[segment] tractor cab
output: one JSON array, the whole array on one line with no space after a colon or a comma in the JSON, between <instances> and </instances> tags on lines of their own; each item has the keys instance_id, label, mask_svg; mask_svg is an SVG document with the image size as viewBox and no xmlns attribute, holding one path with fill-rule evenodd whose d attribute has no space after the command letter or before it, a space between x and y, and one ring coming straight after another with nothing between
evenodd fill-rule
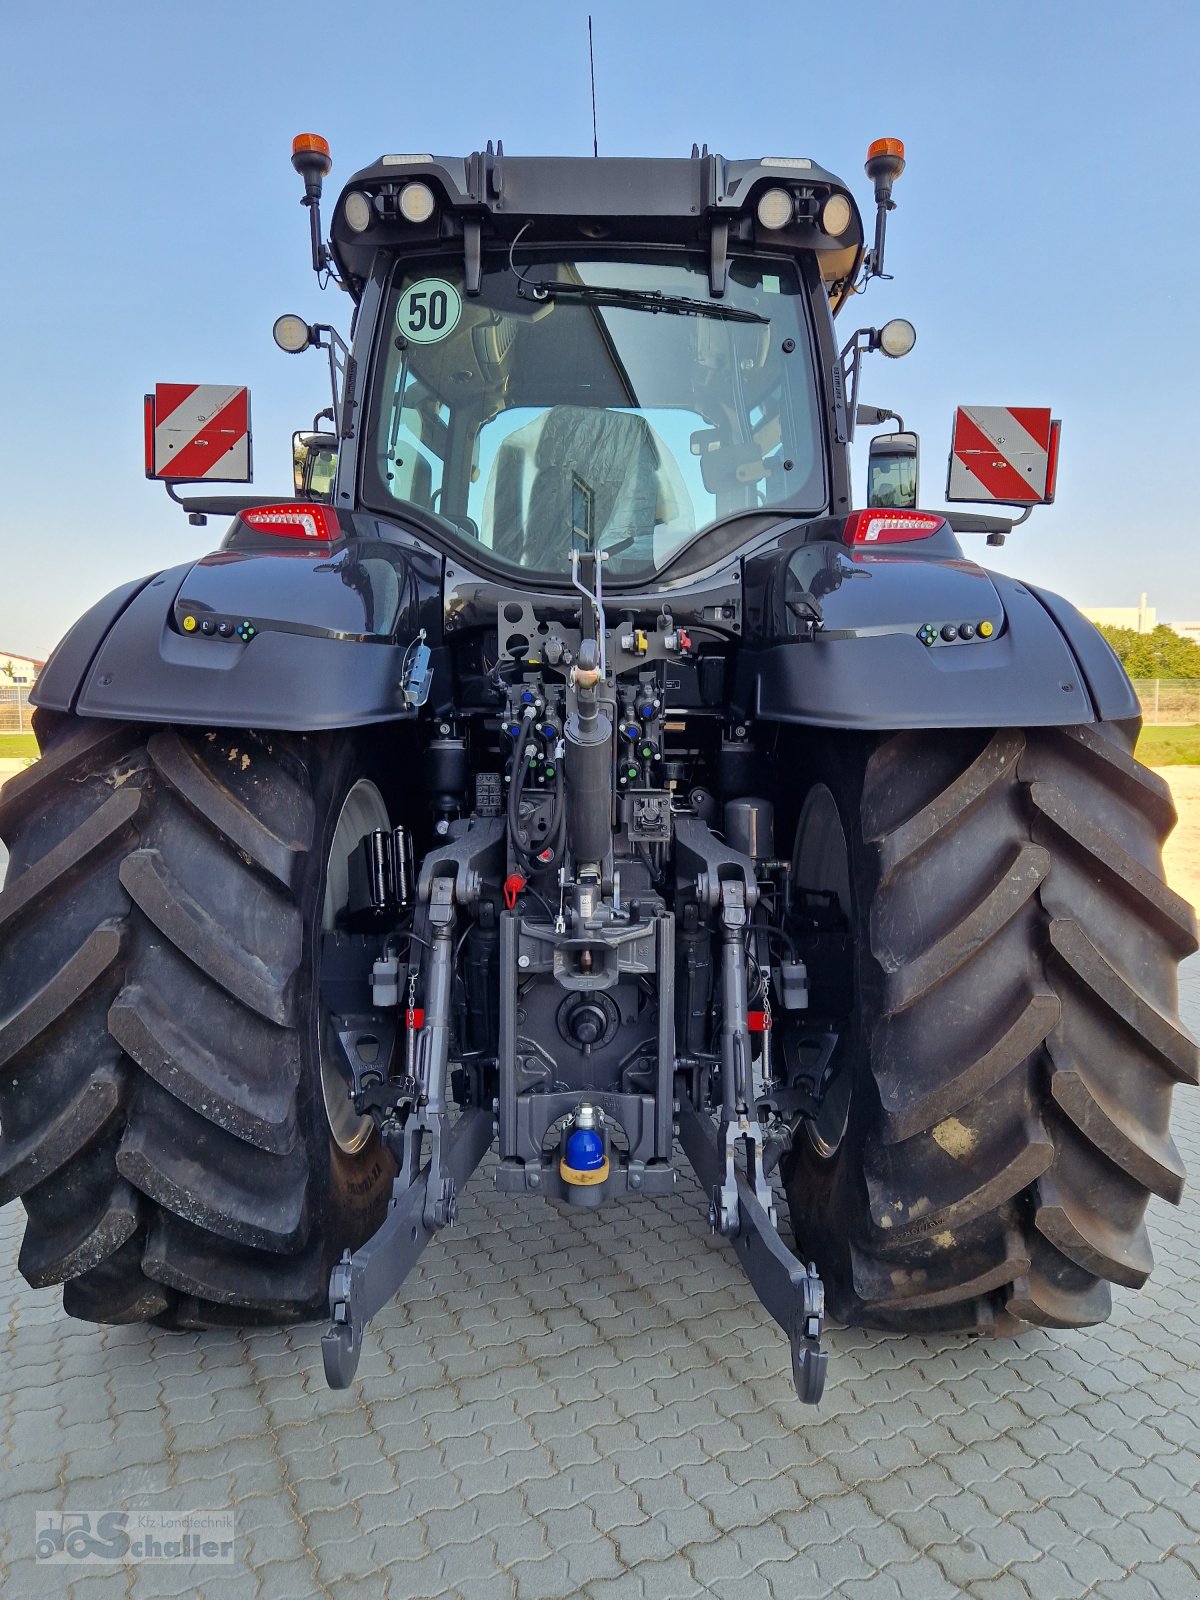
<instances>
[{"instance_id":1,"label":"tractor cab","mask_svg":"<svg viewBox=\"0 0 1200 1600\"><path fill-rule=\"evenodd\" d=\"M491 147L466 159L389 155L352 177L334 208L330 241L316 257L358 303L357 359L370 370L359 415L343 421L335 504L410 517L487 566L564 580L572 553L603 553L609 582L643 581L691 550L702 558L712 531L766 512L813 518L849 500L827 419L827 387L838 358L830 320L863 265L863 229L857 208L841 181L801 157L732 162L704 150L685 160L642 161L511 158Z\"/></svg>"}]
</instances>

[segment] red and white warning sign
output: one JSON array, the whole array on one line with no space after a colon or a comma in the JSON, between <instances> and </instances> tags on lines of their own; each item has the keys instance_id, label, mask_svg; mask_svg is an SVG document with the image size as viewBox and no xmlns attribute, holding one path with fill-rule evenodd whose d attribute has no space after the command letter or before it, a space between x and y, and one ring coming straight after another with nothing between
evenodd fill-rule
<instances>
[{"instance_id":1,"label":"red and white warning sign","mask_svg":"<svg viewBox=\"0 0 1200 1600\"><path fill-rule=\"evenodd\" d=\"M146 477L163 480L249 482L252 478L249 393L245 386L157 384L153 395L145 396L145 429Z\"/></svg>"},{"instance_id":2,"label":"red and white warning sign","mask_svg":"<svg viewBox=\"0 0 1200 1600\"><path fill-rule=\"evenodd\" d=\"M946 498L953 501L997 501L1022 504L1052 503L1054 497L1060 425L1048 408L963 406L956 411L951 447Z\"/></svg>"}]
</instances>

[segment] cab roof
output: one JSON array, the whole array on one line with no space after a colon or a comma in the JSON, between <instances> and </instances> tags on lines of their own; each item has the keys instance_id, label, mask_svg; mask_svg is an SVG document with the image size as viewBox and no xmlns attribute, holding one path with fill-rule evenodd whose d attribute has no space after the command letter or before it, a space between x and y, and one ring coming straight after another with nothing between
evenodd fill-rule
<instances>
[{"instance_id":1,"label":"cab roof","mask_svg":"<svg viewBox=\"0 0 1200 1600\"><path fill-rule=\"evenodd\" d=\"M863 258L863 223L853 195L841 179L804 157L771 157L733 161L694 147L690 158L556 157L509 156L489 142L487 149L462 158L419 153L386 154L353 175L341 192L330 227L333 258L348 289L358 299L379 250L395 254L457 242L466 257L467 290L470 294L474 265L489 245L510 245L520 230L533 222L526 243L602 241L678 244L709 250L711 292L721 295L728 252L764 249L814 252L835 310L848 292ZM782 228L764 229L755 212L760 196L771 188L785 188L794 198L794 221ZM847 197L851 221L839 237L831 237L820 228L821 208L832 193ZM401 193L413 183L426 184L434 206L426 221L408 221L401 208ZM352 228L345 215L348 196L364 195L370 207L365 228ZM354 209L361 222L364 208L356 202Z\"/></svg>"}]
</instances>

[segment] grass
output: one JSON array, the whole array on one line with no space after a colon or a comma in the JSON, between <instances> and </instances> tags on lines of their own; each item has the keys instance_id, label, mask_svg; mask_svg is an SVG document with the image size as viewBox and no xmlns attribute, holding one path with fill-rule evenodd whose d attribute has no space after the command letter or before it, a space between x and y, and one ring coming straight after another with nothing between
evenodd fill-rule
<instances>
[{"instance_id":1,"label":"grass","mask_svg":"<svg viewBox=\"0 0 1200 1600\"><path fill-rule=\"evenodd\" d=\"M1200 724L1186 725L1153 725L1143 727L1136 749L1136 756L1142 762L1151 766L1186 765L1200 765Z\"/></svg>"},{"instance_id":2,"label":"grass","mask_svg":"<svg viewBox=\"0 0 1200 1600\"><path fill-rule=\"evenodd\" d=\"M38 754L37 741L32 733L0 733L0 759L35 759Z\"/></svg>"}]
</instances>

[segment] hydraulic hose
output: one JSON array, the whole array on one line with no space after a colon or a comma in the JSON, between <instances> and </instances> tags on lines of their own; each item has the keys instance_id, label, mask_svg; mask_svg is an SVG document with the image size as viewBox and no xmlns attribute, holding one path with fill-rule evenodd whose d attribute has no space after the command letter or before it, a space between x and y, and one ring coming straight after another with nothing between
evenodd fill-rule
<instances>
[{"instance_id":1,"label":"hydraulic hose","mask_svg":"<svg viewBox=\"0 0 1200 1600\"><path fill-rule=\"evenodd\" d=\"M537 847L527 839L522 828L520 812L526 773L526 754L533 731L532 718L524 722L514 752L512 775L507 804L509 830L515 854L529 873L557 866L564 854L566 838L566 812L562 763L556 763L553 810L549 827L542 843ZM548 861L538 858L547 850L552 851L552 859Z\"/></svg>"}]
</instances>

